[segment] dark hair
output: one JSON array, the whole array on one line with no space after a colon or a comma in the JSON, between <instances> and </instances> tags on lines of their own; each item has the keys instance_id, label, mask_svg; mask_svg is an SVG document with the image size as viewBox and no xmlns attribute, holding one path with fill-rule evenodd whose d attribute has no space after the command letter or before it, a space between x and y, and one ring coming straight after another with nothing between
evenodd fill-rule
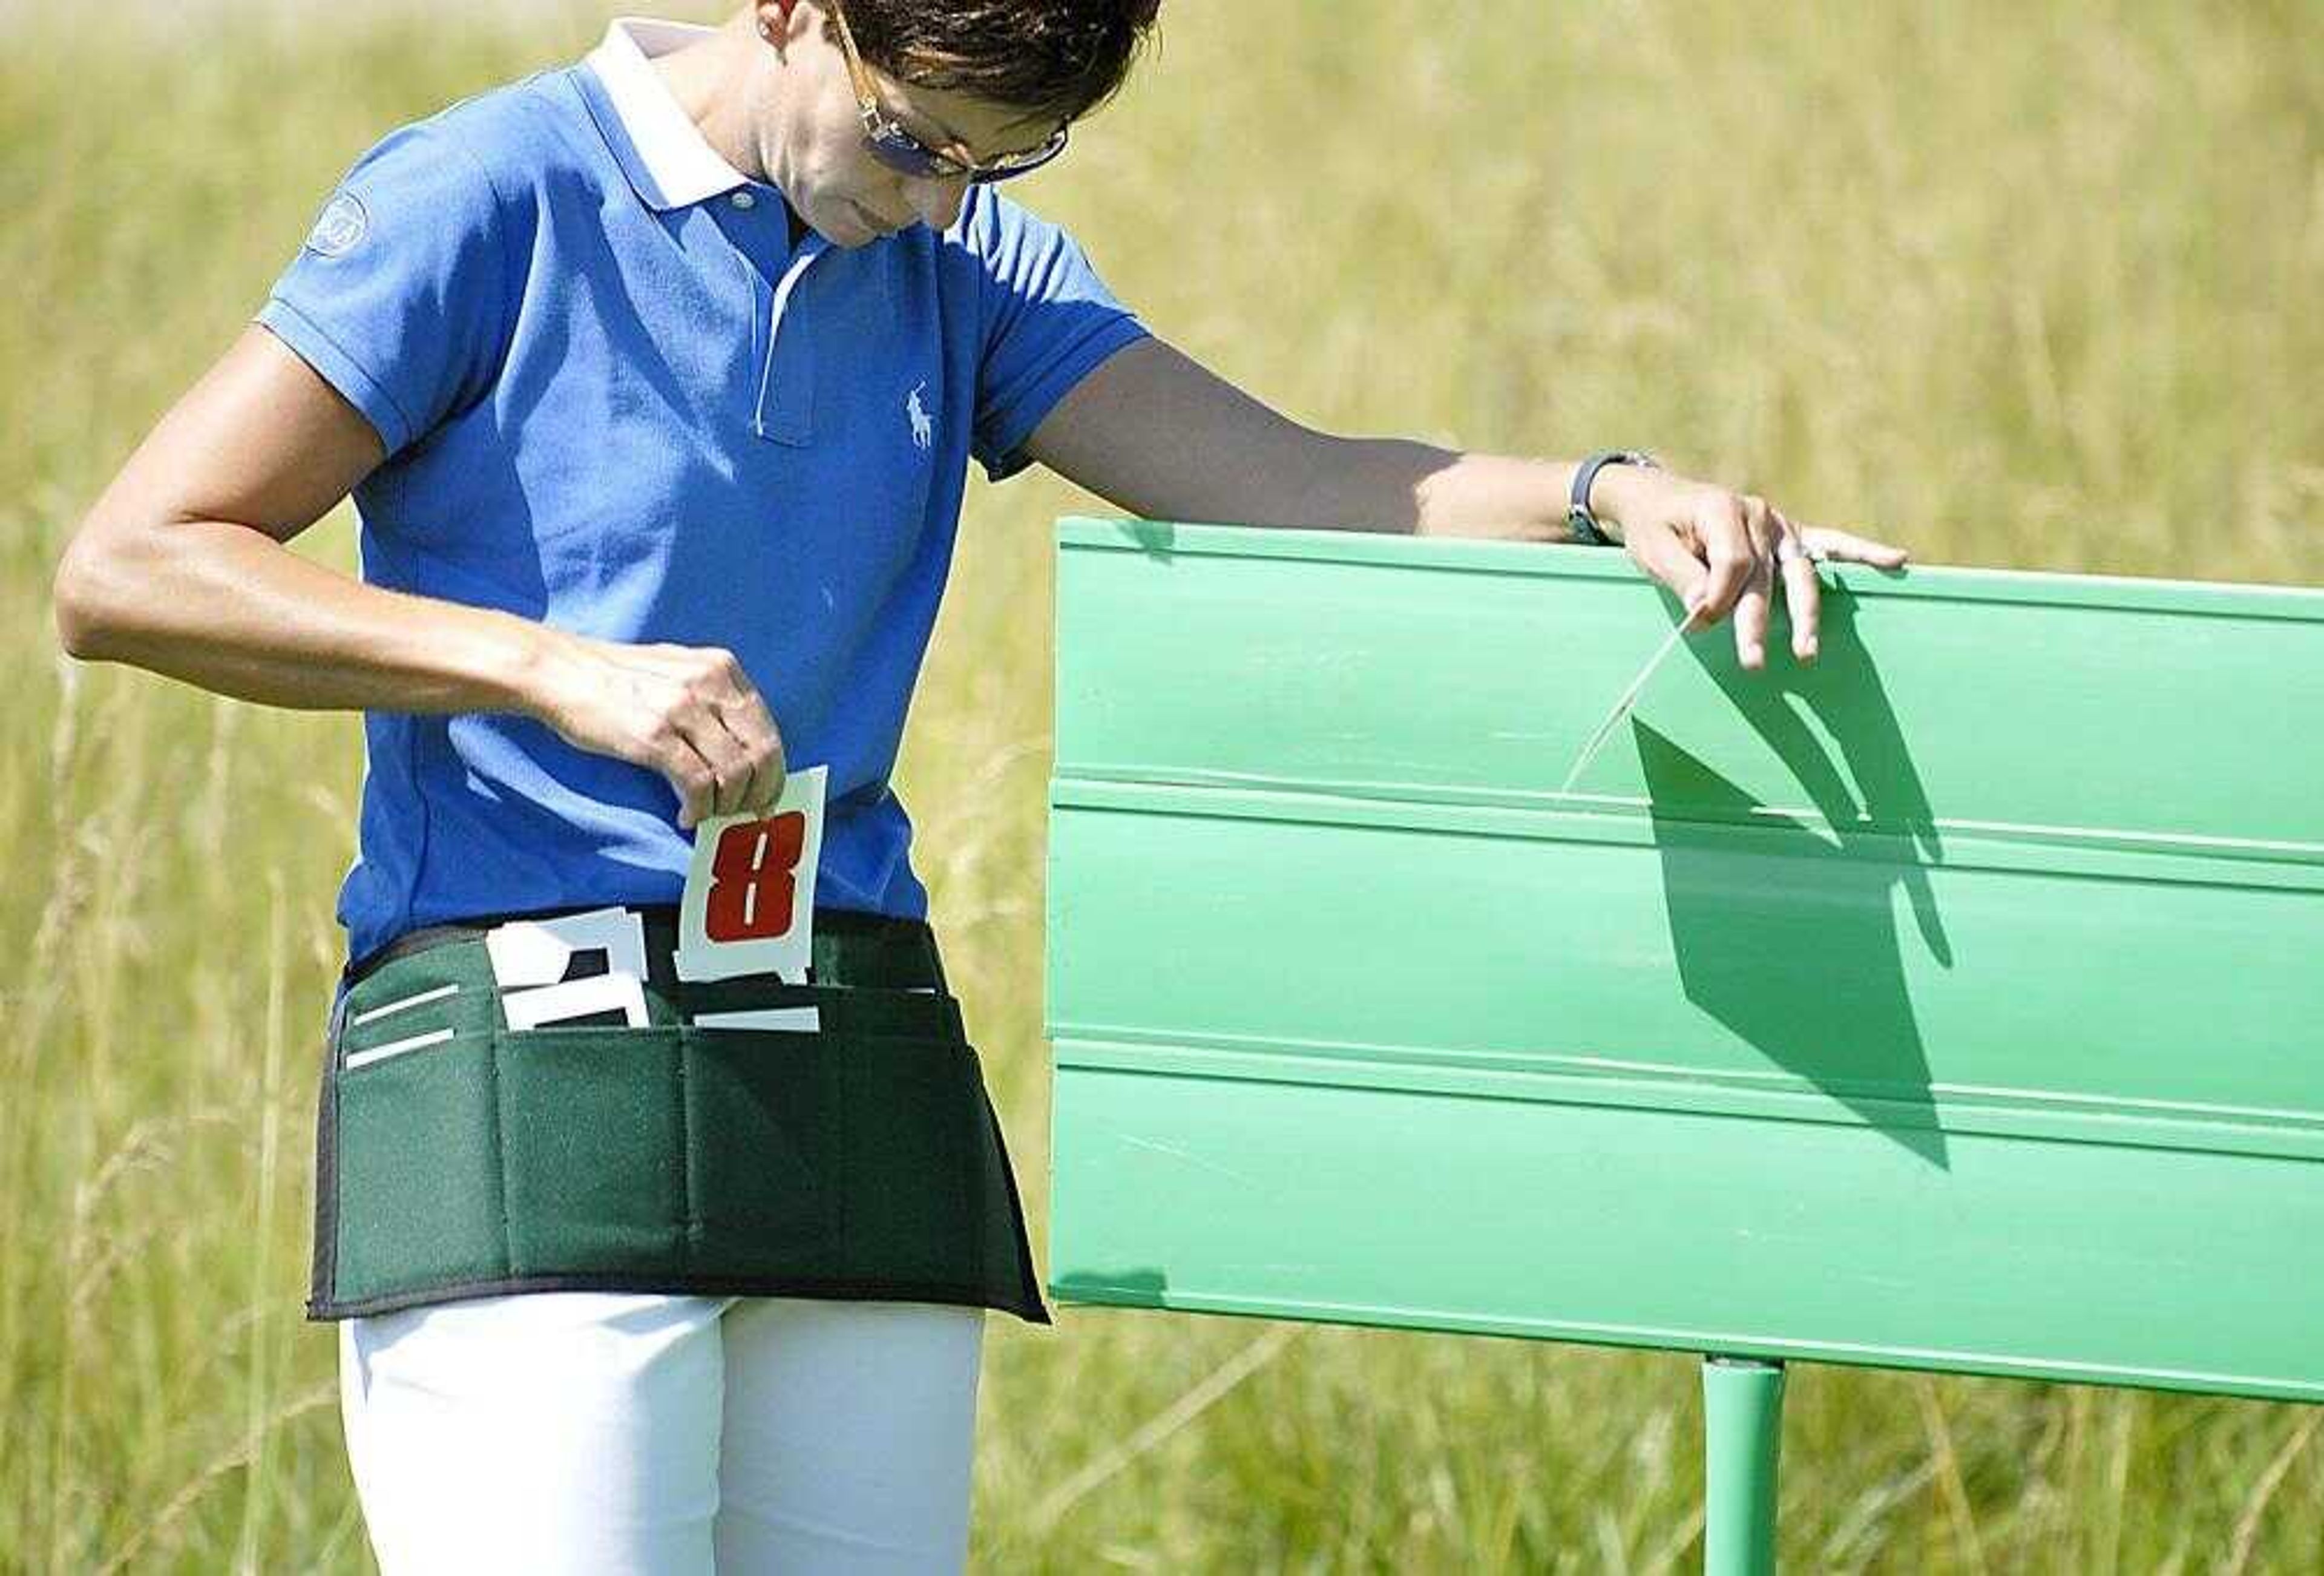
<instances>
[{"instance_id":1,"label":"dark hair","mask_svg":"<svg viewBox=\"0 0 2324 1576\"><path fill-rule=\"evenodd\" d=\"M1160 0L838 0L858 49L869 61L908 85L959 92L989 103L1066 122L1082 117L1112 96L1125 80L1137 49L1154 25Z\"/></svg>"}]
</instances>

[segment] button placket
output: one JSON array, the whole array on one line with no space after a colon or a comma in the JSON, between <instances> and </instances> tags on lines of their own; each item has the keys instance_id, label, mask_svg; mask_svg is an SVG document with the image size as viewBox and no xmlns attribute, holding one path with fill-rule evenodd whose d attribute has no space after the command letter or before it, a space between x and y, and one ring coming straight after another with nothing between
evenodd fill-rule
<instances>
[{"instance_id":1,"label":"button placket","mask_svg":"<svg viewBox=\"0 0 2324 1576\"><path fill-rule=\"evenodd\" d=\"M749 285L752 364L759 370L746 420L751 432L761 440L802 447L811 439L813 365L807 345L782 343L781 328L788 302L804 272L828 246L823 237L810 232L794 251L789 244L790 220L779 195L747 186L729 191L712 212ZM783 356L782 376L776 376L777 355Z\"/></svg>"},{"instance_id":2,"label":"button placket","mask_svg":"<svg viewBox=\"0 0 2324 1576\"><path fill-rule=\"evenodd\" d=\"M752 432L761 438L800 447L810 438L813 367L808 346L795 345L788 359L785 380L774 382L773 371L788 307L807 270L827 250L827 244L820 235L809 235L791 258L772 296L765 358L752 418ZM768 406L770 390L774 397L771 413Z\"/></svg>"}]
</instances>

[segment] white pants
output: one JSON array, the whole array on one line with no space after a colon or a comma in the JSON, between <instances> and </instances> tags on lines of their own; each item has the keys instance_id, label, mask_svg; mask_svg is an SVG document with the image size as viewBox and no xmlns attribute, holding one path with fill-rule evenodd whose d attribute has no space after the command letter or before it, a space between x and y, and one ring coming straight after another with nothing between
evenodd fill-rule
<instances>
[{"instance_id":1,"label":"white pants","mask_svg":"<svg viewBox=\"0 0 2324 1576\"><path fill-rule=\"evenodd\" d=\"M965 1560L982 1310L918 1304L575 1292L480 1298L340 1322L341 1397L349 1461L383 1576L526 1571L549 1576L908 1576L961 1571Z\"/></svg>"}]
</instances>

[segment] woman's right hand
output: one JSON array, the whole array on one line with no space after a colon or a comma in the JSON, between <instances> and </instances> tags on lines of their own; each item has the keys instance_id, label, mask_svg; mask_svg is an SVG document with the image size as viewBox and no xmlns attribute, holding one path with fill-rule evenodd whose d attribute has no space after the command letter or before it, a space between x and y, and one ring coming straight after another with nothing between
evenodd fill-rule
<instances>
[{"instance_id":1,"label":"woman's right hand","mask_svg":"<svg viewBox=\"0 0 2324 1576\"><path fill-rule=\"evenodd\" d=\"M710 816L770 810L781 793L787 769L782 740L767 705L735 656L726 649L605 641L565 631L552 631L537 672L531 714L575 747L619 758L659 772L670 782L680 801L679 826L688 831Z\"/></svg>"}]
</instances>

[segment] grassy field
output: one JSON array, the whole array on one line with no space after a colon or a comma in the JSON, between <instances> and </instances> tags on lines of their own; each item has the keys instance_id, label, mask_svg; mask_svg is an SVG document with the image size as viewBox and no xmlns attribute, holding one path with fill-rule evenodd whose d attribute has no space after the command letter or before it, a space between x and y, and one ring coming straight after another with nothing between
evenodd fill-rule
<instances>
[{"instance_id":1,"label":"grassy field","mask_svg":"<svg viewBox=\"0 0 2324 1576\"><path fill-rule=\"evenodd\" d=\"M1742 0L1443 7L1171 2L1160 52L1027 198L1081 234L1108 280L1162 334L1305 420L1550 456L1620 442L1914 548L1921 561L2324 585L2324 11L2301 0L1777 6ZM530 6L520 22L241 23L214 5L152 32L135 7L99 23L11 22L0 64L0 1571L369 1570L341 1447L328 1331L303 1322L317 1044L339 940L330 905L350 850L361 746L351 718L252 709L146 675L62 661L50 632L48 575L64 537L125 453L255 309L346 162L391 125L587 48L604 13ZM1066 1312L1054 1333L994 1322L978 1465L977 1565L994 1571L1665 1571L1701 1560L1697 1370L1685 1357L1194 1318ZM2324 1409L1806 1367L1793 1370L1784 1447L1784 1546L1792 1571L2312 1572L2324 1568ZM971 493L956 568L901 768L941 935L1037 1212L1047 1170L1039 890L1048 708L1049 521L1088 500L1041 475ZM300 551L352 565L346 511L302 538Z\"/></svg>"}]
</instances>

